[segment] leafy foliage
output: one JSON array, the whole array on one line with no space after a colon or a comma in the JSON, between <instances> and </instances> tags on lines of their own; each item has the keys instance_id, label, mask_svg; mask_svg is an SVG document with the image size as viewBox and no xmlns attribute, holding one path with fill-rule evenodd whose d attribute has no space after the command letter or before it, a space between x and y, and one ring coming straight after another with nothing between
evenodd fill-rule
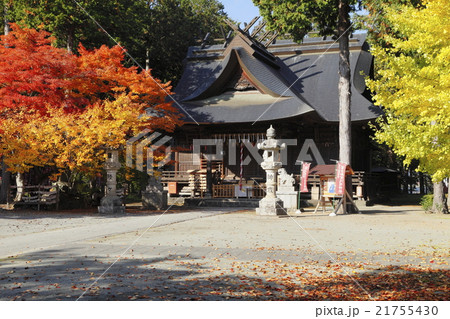
<instances>
[{"instance_id":1,"label":"leafy foliage","mask_svg":"<svg viewBox=\"0 0 450 319\"><path fill-rule=\"evenodd\" d=\"M388 0L390 1L382 0L365 0L363 3L365 9L368 13L363 15L359 15L356 20L358 27L368 30L368 42L375 42L386 47L386 44L383 37L388 34L395 35L395 32L392 28L389 21L386 16L386 8L397 7L401 5L411 5L415 7L419 7L423 0Z\"/></svg>"},{"instance_id":2,"label":"leafy foliage","mask_svg":"<svg viewBox=\"0 0 450 319\"><path fill-rule=\"evenodd\" d=\"M382 34L383 42L375 43L372 50L378 65L377 79L368 81L369 87L376 93L374 97L376 104L385 107L386 117L379 120L380 129L376 134L377 141L386 143L398 154L405 157L405 163L409 165L414 158L419 160L419 171L427 172L432 175L433 181L437 182L450 175L450 113L449 109L450 93L450 12L448 0L432 0L423 2L423 7L417 8L410 5L403 5L399 7L385 7L386 18L394 33Z\"/></svg>"},{"instance_id":3,"label":"leafy foliage","mask_svg":"<svg viewBox=\"0 0 450 319\"><path fill-rule=\"evenodd\" d=\"M259 7L261 15L265 17L269 28L273 30L280 30L285 33L289 33L295 41L300 42L307 33L315 28L317 29L320 35L337 35L336 29L339 11L339 0L329 0L325 1L307 0L300 1L290 0L279 1L263 0L253 0L254 4ZM360 1L345 1L347 5L355 5Z\"/></svg>"},{"instance_id":4,"label":"leafy foliage","mask_svg":"<svg viewBox=\"0 0 450 319\"><path fill-rule=\"evenodd\" d=\"M433 206L433 195L431 194L426 194L428 195L424 195L421 199L420 204L425 211L431 211L431 210Z\"/></svg>"},{"instance_id":5,"label":"leafy foliage","mask_svg":"<svg viewBox=\"0 0 450 319\"><path fill-rule=\"evenodd\" d=\"M152 1L140 0L136 1L120 0L78 0L79 6L73 1L57 0L53 1L43 0L15 0L9 14L11 20L31 28L43 27L55 36L57 47L65 47L74 52L80 42L88 49L98 48L102 45L113 46L120 43L139 64L144 67L148 64L154 71L155 76L166 81L176 81L181 75L182 63L189 46L193 45L211 31L211 38L222 37L225 26L223 19L226 15L223 10L223 6L218 0L166 0ZM130 66L132 61L128 60L124 63Z\"/></svg>"},{"instance_id":6,"label":"leafy foliage","mask_svg":"<svg viewBox=\"0 0 450 319\"><path fill-rule=\"evenodd\" d=\"M139 14L147 8L147 1L100 0L78 0L76 4L74 1L54 0L55 1L40 0L15 0L13 4L13 15L15 21L24 23L29 27L36 28L41 25L45 26L46 30L53 33L56 38L58 47L67 47L70 51L74 50L80 41L88 48L98 47L102 44L106 44L111 46L115 44L100 28L92 19L96 21L118 40L126 45L129 50L133 50L136 46L136 36L142 33L143 16Z\"/></svg>"},{"instance_id":7,"label":"leafy foliage","mask_svg":"<svg viewBox=\"0 0 450 319\"><path fill-rule=\"evenodd\" d=\"M148 51L149 57L149 65L154 70L156 77L175 83L181 75L183 66L183 61L189 46L195 45L204 38L207 33L210 33L210 38L223 37L223 30L227 28L223 20L227 16L223 11L223 5L216 0L161 0L155 2L150 11L145 26L145 46Z\"/></svg>"},{"instance_id":8,"label":"leafy foliage","mask_svg":"<svg viewBox=\"0 0 450 319\"><path fill-rule=\"evenodd\" d=\"M27 172L31 167L48 165L63 169L87 171L97 171L102 163L105 148L118 148L125 143L127 136L131 136L144 128L172 131L180 122L177 110L166 99L171 87L152 77L149 72L138 73L137 68L127 68L122 65L123 53L120 47L108 48L104 46L97 50L89 51L80 45L79 56L69 54L65 50L55 48L50 45L52 39L47 32L20 28L13 24L13 31L7 36L2 36L0 51L0 124L0 154L4 156L4 161L13 172Z\"/></svg>"},{"instance_id":9,"label":"leafy foliage","mask_svg":"<svg viewBox=\"0 0 450 319\"><path fill-rule=\"evenodd\" d=\"M51 44L54 40L48 32L43 31L39 32L33 29L21 29L16 27L14 32L0 39L0 68L1 72L0 91L0 114L1 118L7 118L10 112L20 112L20 107L26 105L28 110L43 112L46 104L54 105L65 99L68 110L79 106L77 99L73 96L65 98L66 89L69 84L69 78L75 77L75 60L67 56L67 51L53 47Z\"/></svg>"}]
</instances>

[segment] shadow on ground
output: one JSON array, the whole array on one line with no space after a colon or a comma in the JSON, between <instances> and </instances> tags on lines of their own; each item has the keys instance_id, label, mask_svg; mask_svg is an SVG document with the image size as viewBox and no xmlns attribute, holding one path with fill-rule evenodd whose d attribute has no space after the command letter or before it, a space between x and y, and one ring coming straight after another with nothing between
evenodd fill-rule
<instances>
[{"instance_id":1,"label":"shadow on ground","mask_svg":"<svg viewBox=\"0 0 450 319\"><path fill-rule=\"evenodd\" d=\"M337 271L338 265L313 263L309 264L291 264L272 262L271 267L253 264L254 268L248 267L237 268L231 263L226 267L216 267L211 260L176 254L167 256L153 256L149 258L139 258L134 256L123 258L113 265L118 256L107 256L103 257L83 256L67 250L53 249L0 260L0 300L199 300L389 300L446 300L450 299L449 270L441 269L414 268L410 266L388 266L367 268L362 270L350 266L344 271Z\"/></svg>"},{"instance_id":2,"label":"shadow on ground","mask_svg":"<svg viewBox=\"0 0 450 319\"><path fill-rule=\"evenodd\" d=\"M179 214L193 211L193 208L172 207L167 210L147 210L140 208L133 208L127 208L126 213L110 214L99 214L97 209L79 209L51 211L52 210L41 210L41 211L29 209L0 210L0 219L19 219L28 220L32 219L53 218L58 219L91 217L112 219L117 218L139 216L143 216L167 214ZM208 209L195 208L195 212L207 211Z\"/></svg>"}]
</instances>

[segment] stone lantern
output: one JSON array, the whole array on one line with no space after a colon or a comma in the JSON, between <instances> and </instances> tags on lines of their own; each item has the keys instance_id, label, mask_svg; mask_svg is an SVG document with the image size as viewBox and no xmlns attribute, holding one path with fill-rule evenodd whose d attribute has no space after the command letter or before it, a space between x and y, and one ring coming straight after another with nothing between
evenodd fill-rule
<instances>
[{"instance_id":1,"label":"stone lantern","mask_svg":"<svg viewBox=\"0 0 450 319\"><path fill-rule=\"evenodd\" d=\"M264 150L263 157L263 161L260 166L266 171L266 193L264 198L259 202L259 206L256 210L257 214L262 215L286 215L286 212L283 207L283 201L276 197L277 179L278 170L282 167L282 163L280 161L280 150L284 149L286 145L275 139L275 130L271 125L267 132L267 139L257 145L258 149Z\"/></svg>"},{"instance_id":2,"label":"stone lantern","mask_svg":"<svg viewBox=\"0 0 450 319\"><path fill-rule=\"evenodd\" d=\"M119 153L117 149L109 149L106 151L107 157L104 166L106 173L107 178L106 183L106 189L105 196L101 200L100 205L98 208L98 212L104 214L109 214L124 213L126 208L122 205L122 201L117 195L117 186L116 188L117 180L116 182L117 171L120 169L121 165L119 161L118 153Z\"/></svg>"}]
</instances>

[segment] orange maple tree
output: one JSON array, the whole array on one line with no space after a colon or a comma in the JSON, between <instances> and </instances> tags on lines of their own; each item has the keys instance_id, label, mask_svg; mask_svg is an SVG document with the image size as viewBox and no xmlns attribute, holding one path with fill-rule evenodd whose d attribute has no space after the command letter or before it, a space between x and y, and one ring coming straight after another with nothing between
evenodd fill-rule
<instances>
[{"instance_id":1,"label":"orange maple tree","mask_svg":"<svg viewBox=\"0 0 450 319\"><path fill-rule=\"evenodd\" d=\"M78 56L52 46L53 39L49 33L41 30L22 28L14 24L9 35L0 37L0 153L11 171L20 173L28 171L31 167L49 165L62 169L98 169L103 160L104 149L110 147L116 148L126 143L126 138L145 128L171 131L181 123L179 113L166 99L170 91L170 84L161 82L151 76L150 72L138 72L137 68L123 66L124 52L119 46L111 48L104 46L90 52L80 45Z\"/></svg>"}]
</instances>

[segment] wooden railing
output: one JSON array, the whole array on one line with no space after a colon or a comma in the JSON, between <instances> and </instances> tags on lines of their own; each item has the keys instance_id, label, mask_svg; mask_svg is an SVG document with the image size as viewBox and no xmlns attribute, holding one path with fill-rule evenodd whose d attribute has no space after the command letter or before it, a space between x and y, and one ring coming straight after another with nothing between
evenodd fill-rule
<instances>
[{"instance_id":1,"label":"wooden railing","mask_svg":"<svg viewBox=\"0 0 450 319\"><path fill-rule=\"evenodd\" d=\"M266 192L266 190L265 185L255 185L253 188L252 193L253 191L252 197L255 198L263 198L265 196Z\"/></svg>"},{"instance_id":2,"label":"wooden railing","mask_svg":"<svg viewBox=\"0 0 450 319\"><path fill-rule=\"evenodd\" d=\"M213 185L213 198L232 198L236 197L251 198L261 198L265 196L265 186L255 185L243 185L241 190L238 184L223 184L219 185Z\"/></svg>"},{"instance_id":3,"label":"wooden railing","mask_svg":"<svg viewBox=\"0 0 450 319\"><path fill-rule=\"evenodd\" d=\"M213 197L216 198L231 198L235 197L235 185L233 184L225 184L221 185L213 185Z\"/></svg>"},{"instance_id":4,"label":"wooden railing","mask_svg":"<svg viewBox=\"0 0 450 319\"><path fill-rule=\"evenodd\" d=\"M185 182L189 181L189 178L190 174L186 172L180 171L163 171L162 174L162 181L165 182L174 181L181 182Z\"/></svg>"},{"instance_id":5,"label":"wooden railing","mask_svg":"<svg viewBox=\"0 0 450 319\"><path fill-rule=\"evenodd\" d=\"M244 185L243 188L247 195L245 197L242 193L242 190L236 191L237 184L221 184L217 185L213 185L213 198L233 198L238 197L259 198L263 198L265 195L265 190L264 186L260 187L259 185ZM202 177L207 178L204 172L200 173L196 173L193 175L186 172L178 171L162 171L162 181L166 186L168 182L178 182L184 185L189 184L189 177L194 178L199 184ZM365 187L364 182L364 176L368 175L363 172L356 172L352 175L353 193L354 197L358 198L362 197L362 188ZM309 185L319 187L320 185L320 175L309 175L308 182ZM193 191L198 192L200 197L206 190L206 180L205 178L203 188L196 184L191 185L191 190L189 194ZM295 176L297 183L300 179L300 175Z\"/></svg>"},{"instance_id":6,"label":"wooden railing","mask_svg":"<svg viewBox=\"0 0 450 319\"><path fill-rule=\"evenodd\" d=\"M352 176L352 185L355 186L362 185L364 184L363 180L365 175L369 175L368 174L362 171L355 171L353 175ZM310 184L314 186L319 186L320 184L320 176L318 175L309 175L308 178L308 184ZM297 173L297 175L295 175L297 181L301 180L300 179L300 177Z\"/></svg>"},{"instance_id":7,"label":"wooden railing","mask_svg":"<svg viewBox=\"0 0 450 319\"><path fill-rule=\"evenodd\" d=\"M37 205L39 211L41 205L55 205L56 209L60 208L59 207L59 188L52 186L45 186L37 185L35 186L27 186L19 187L19 189L22 188L22 196L21 201L15 202L14 201L14 205ZM10 198L8 202L12 203L11 198L14 198L17 193L18 186L11 186L11 191Z\"/></svg>"}]
</instances>

